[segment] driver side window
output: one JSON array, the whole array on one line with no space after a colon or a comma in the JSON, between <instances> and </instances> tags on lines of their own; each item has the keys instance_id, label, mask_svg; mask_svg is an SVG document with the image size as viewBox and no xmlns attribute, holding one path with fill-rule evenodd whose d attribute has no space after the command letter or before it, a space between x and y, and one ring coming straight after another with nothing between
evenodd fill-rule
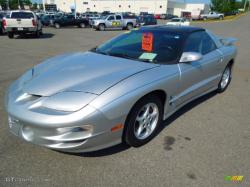
<instances>
[{"instance_id":1,"label":"driver side window","mask_svg":"<svg viewBox=\"0 0 250 187\"><path fill-rule=\"evenodd\" d=\"M114 16L110 16L108 19L109 21L114 20L115 20Z\"/></svg>"}]
</instances>

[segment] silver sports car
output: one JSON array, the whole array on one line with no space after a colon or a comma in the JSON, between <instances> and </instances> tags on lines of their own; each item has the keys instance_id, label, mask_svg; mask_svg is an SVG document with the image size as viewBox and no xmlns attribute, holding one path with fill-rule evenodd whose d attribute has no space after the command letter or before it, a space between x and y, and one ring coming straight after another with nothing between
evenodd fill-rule
<instances>
[{"instance_id":1,"label":"silver sports car","mask_svg":"<svg viewBox=\"0 0 250 187\"><path fill-rule=\"evenodd\" d=\"M63 55L52 58L32 68L24 74L10 86L6 94L5 103L8 114L10 131L17 136L27 141L56 150L68 152L86 152L98 150L124 142L131 146L138 147L150 141L156 134L163 121L184 105L197 98L212 91L223 92L228 86L230 82L232 69L237 51L232 38L221 38L202 28L194 27L170 26L150 26L124 33L89 51Z\"/></svg>"}]
</instances>

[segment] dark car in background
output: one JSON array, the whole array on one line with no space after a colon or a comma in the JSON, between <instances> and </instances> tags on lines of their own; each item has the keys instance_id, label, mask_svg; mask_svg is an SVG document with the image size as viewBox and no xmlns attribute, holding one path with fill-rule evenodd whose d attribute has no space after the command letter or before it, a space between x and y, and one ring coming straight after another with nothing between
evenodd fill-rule
<instances>
[{"instance_id":1,"label":"dark car in background","mask_svg":"<svg viewBox=\"0 0 250 187\"><path fill-rule=\"evenodd\" d=\"M174 18L178 18L178 16L171 14L162 14L161 17L161 19L169 20Z\"/></svg>"},{"instance_id":2,"label":"dark car in background","mask_svg":"<svg viewBox=\"0 0 250 187\"><path fill-rule=\"evenodd\" d=\"M157 25L157 21L155 17L152 15L146 15L142 16L138 16L137 19L137 26L141 27L139 26L153 25Z\"/></svg>"},{"instance_id":3,"label":"dark car in background","mask_svg":"<svg viewBox=\"0 0 250 187\"><path fill-rule=\"evenodd\" d=\"M228 12L227 11L224 15L226 16L237 15L240 13L239 10L233 10Z\"/></svg>"},{"instance_id":4,"label":"dark car in background","mask_svg":"<svg viewBox=\"0 0 250 187\"><path fill-rule=\"evenodd\" d=\"M74 18L76 17L72 14L67 14L69 15L64 15L60 17L55 19L54 22L55 29L56 28L58 29L62 27L73 26L78 26L80 28L84 28L88 26L89 26L89 21L86 19L80 17Z\"/></svg>"},{"instance_id":5,"label":"dark car in background","mask_svg":"<svg viewBox=\"0 0 250 187\"><path fill-rule=\"evenodd\" d=\"M4 32L3 19L3 15L4 14L0 13L0 34L3 34Z\"/></svg>"},{"instance_id":6,"label":"dark car in background","mask_svg":"<svg viewBox=\"0 0 250 187\"><path fill-rule=\"evenodd\" d=\"M60 16L55 17L57 16L55 15L45 15L40 18L41 19L41 23L45 26L49 26L53 24L53 22L56 18L60 18Z\"/></svg>"}]
</instances>

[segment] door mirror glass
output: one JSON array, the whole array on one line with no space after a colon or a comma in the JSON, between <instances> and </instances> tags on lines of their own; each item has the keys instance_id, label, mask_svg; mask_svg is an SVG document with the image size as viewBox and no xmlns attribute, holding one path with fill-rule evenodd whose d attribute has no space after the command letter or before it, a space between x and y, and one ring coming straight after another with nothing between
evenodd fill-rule
<instances>
[{"instance_id":1,"label":"door mirror glass","mask_svg":"<svg viewBox=\"0 0 250 187\"><path fill-rule=\"evenodd\" d=\"M195 52L184 52L181 57L180 61L181 63L185 63L197 61L201 59L202 59L202 54Z\"/></svg>"}]
</instances>

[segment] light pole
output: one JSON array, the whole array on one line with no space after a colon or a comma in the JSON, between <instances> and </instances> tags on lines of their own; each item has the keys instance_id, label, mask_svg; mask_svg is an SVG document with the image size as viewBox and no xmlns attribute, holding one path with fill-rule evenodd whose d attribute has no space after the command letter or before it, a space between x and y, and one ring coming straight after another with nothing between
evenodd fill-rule
<instances>
[{"instance_id":1,"label":"light pole","mask_svg":"<svg viewBox=\"0 0 250 187\"><path fill-rule=\"evenodd\" d=\"M43 10L45 13L45 0L42 0L43 6Z\"/></svg>"},{"instance_id":2,"label":"light pole","mask_svg":"<svg viewBox=\"0 0 250 187\"><path fill-rule=\"evenodd\" d=\"M76 4L76 0L74 0L75 12L75 20L76 18L76 11L77 7Z\"/></svg>"}]
</instances>

